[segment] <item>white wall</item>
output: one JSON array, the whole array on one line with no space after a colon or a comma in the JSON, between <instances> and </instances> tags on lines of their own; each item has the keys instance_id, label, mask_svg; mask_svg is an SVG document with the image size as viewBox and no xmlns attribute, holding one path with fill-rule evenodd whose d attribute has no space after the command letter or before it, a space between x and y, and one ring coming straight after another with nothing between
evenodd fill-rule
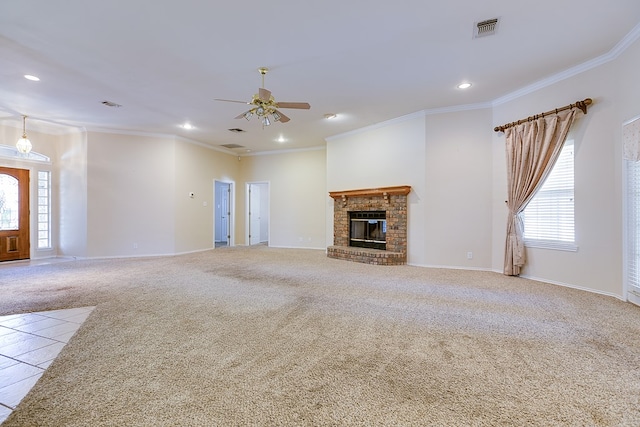
<instances>
[{"instance_id":1,"label":"white wall","mask_svg":"<svg viewBox=\"0 0 640 427\"><path fill-rule=\"evenodd\" d=\"M88 241L88 219L87 215L88 203L87 152L87 133L78 131L59 137L59 141L57 146L58 152L56 159L57 164L55 169L58 173L53 175L53 188L57 190L58 198L52 197L53 206L52 235L59 236L57 240L59 256L71 256L86 257ZM56 211L58 216L56 221Z\"/></svg>"},{"instance_id":2,"label":"white wall","mask_svg":"<svg viewBox=\"0 0 640 427\"><path fill-rule=\"evenodd\" d=\"M87 160L88 180L88 230L87 257L166 255L214 248L214 180L234 183L239 169L235 156L220 152L176 137L147 136L89 132Z\"/></svg>"},{"instance_id":3,"label":"white wall","mask_svg":"<svg viewBox=\"0 0 640 427\"><path fill-rule=\"evenodd\" d=\"M270 206L269 216L270 224L269 245L277 247L318 248L325 249L325 197L327 196L326 181L327 168L324 148L315 150L297 151L242 157L241 164L243 187L249 182L269 182ZM245 212L244 204L241 211Z\"/></svg>"},{"instance_id":4,"label":"white wall","mask_svg":"<svg viewBox=\"0 0 640 427\"><path fill-rule=\"evenodd\" d=\"M478 269L489 269L491 265L491 222L492 162L491 109L483 109L443 114L427 115L426 120L425 182L426 189L425 206L425 249L424 264L432 266L442 266ZM470 251L473 259L467 259Z\"/></svg>"},{"instance_id":5,"label":"white wall","mask_svg":"<svg viewBox=\"0 0 640 427\"><path fill-rule=\"evenodd\" d=\"M214 228L215 207L214 190L216 180L225 182L234 183L239 172L239 165L236 156L224 153L180 139L176 139L173 163L174 174L172 178L175 189L173 195L176 204L171 207L175 210L175 252L180 253L213 248L215 239ZM189 196L191 192L195 193L193 199Z\"/></svg>"},{"instance_id":6,"label":"white wall","mask_svg":"<svg viewBox=\"0 0 640 427\"><path fill-rule=\"evenodd\" d=\"M87 257L132 256L171 254L175 252L175 167L174 163L175 147L173 139L143 136L89 132L87 146L87 195L88 199L87 216L88 228Z\"/></svg>"}]
</instances>

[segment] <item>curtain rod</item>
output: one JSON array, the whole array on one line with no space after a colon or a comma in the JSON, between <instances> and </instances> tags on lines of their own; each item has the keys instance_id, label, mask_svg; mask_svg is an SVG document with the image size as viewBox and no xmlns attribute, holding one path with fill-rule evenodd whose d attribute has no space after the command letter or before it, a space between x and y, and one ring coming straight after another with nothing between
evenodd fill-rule
<instances>
[{"instance_id":1,"label":"curtain rod","mask_svg":"<svg viewBox=\"0 0 640 427\"><path fill-rule=\"evenodd\" d=\"M587 106L592 104L592 98L587 98L582 101L576 101L576 103L552 110L536 115L510 123L500 126L494 128L494 132L500 132L506 129L526 122L531 121L553 114L555 114L561 111L568 110L574 108L579 108L585 114L587 114Z\"/></svg>"}]
</instances>

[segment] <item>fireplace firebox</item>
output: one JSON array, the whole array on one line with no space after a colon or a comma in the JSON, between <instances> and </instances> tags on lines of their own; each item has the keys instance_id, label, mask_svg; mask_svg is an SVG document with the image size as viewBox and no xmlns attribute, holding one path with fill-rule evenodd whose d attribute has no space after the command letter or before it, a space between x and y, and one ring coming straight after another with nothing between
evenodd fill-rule
<instances>
[{"instance_id":1,"label":"fireplace firebox","mask_svg":"<svg viewBox=\"0 0 640 427\"><path fill-rule=\"evenodd\" d=\"M350 224L350 233L349 246L358 247L386 250L386 211L356 211L354 212L349 212Z\"/></svg>"}]
</instances>

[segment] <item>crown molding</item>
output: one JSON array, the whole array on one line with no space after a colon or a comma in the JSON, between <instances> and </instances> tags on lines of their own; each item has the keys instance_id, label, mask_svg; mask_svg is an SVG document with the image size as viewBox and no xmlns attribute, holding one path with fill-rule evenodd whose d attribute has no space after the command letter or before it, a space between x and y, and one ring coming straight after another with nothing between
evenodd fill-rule
<instances>
[{"instance_id":1,"label":"crown molding","mask_svg":"<svg viewBox=\"0 0 640 427\"><path fill-rule=\"evenodd\" d=\"M424 110L412 113L392 119L350 131L335 135L325 138L325 141L330 142L336 139L352 136L371 131L386 127L395 124L401 123L410 120L418 118L424 117Z\"/></svg>"},{"instance_id":2,"label":"crown molding","mask_svg":"<svg viewBox=\"0 0 640 427\"><path fill-rule=\"evenodd\" d=\"M87 127L86 130L88 132L101 133L122 135L150 137L166 139L174 139L175 135L170 134L156 133L149 132L128 130L116 129L103 128L95 127Z\"/></svg>"},{"instance_id":3,"label":"crown molding","mask_svg":"<svg viewBox=\"0 0 640 427\"><path fill-rule=\"evenodd\" d=\"M447 113L483 109L492 107L492 102L488 102L482 103L460 105L422 110L372 125L365 127L324 138L328 143L336 139L352 136L371 131L418 118L423 118L430 115L442 114Z\"/></svg>"},{"instance_id":4,"label":"crown molding","mask_svg":"<svg viewBox=\"0 0 640 427\"><path fill-rule=\"evenodd\" d=\"M294 149L290 149L276 150L253 152L249 153L235 154L241 157L261 156L270 155L276 155L290 153L317 151L326 150L326 146L317 146L313 147Z\"/></svg>"},{"instance_id":5,"label":"crown molding","mask_svg":"<svg viewBox=\"0 0 640 427\"><path fill-rule=\"evenodd\" d=\"M556 83L600 66L616 59L629 47L640 38L640 24L637 24L629 33L608 52L604 54L561 72L540 80L508 94L502 97L496 99L491 103L493 107L497 106L516 99L552 85Z\"/></svg>"}]
</instances>

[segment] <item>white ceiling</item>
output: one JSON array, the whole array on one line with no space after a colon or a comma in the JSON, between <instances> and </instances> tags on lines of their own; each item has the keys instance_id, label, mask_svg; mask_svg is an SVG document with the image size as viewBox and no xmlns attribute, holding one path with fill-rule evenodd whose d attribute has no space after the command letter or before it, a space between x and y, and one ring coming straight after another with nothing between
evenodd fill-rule
<instances>
[{"instance_id":1,"label":"white ceiling","mask_svg":"<svg viewBox=\"0 0 640 427\"><path fill-rule=\"evenodd\" d=\"M28 115L27 128L44 124L74 126L90 129L179 135L209 145L238 144L255 151L323 146L325 138L424 110L488 103L609 52L640 23L639 0L541 0L530 2L507 0L399 0L391 3L378 0L271 1L133 0L88 1L84 0L7 0L0 2L0 117L18 123L22 114ZM292 120L287 123L276 123L263 129L258 120L232 119L247 109L244 104L219 102L215 98L249 101L260 85L259 66L270 67L264 83L278 101L310 102L311 110L283 110ZM496 35L473 39L475 22L500 17ZM24 73L38 75L42 80L34 83L23 78ZM464 80L474 84L465 92L455 87ZM188 132L178 126L187 121L197 128ZM119 109L101 105L106 100L123 105ZM324 113L338 113L337 120L323 120ZM242 128L245 133L231 133L229 128ZM287 143L275 142L281 135Z\"/></svg>"}]
</instances>

